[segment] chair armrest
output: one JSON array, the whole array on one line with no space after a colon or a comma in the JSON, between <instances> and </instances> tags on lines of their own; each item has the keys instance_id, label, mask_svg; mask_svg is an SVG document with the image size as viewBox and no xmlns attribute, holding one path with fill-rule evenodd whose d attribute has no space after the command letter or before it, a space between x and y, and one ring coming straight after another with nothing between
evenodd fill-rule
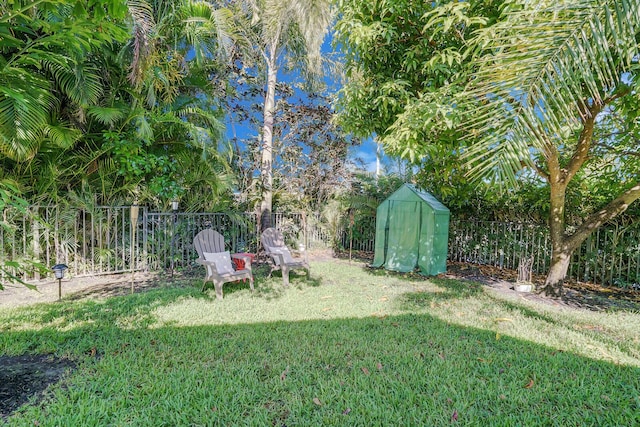
<instances>
[{"instance_id":1,"label":"chair armrest","mask_svg":"<svg viewBox=\"0 0 640 427\"><path fill-rule=\"evenodd\" d=\"M274 260L275 263L276 261L276 265L281 266L285 264L284 259L284 255L279 253L269 253L269 254Z\"/></svg>"}]
</instances>

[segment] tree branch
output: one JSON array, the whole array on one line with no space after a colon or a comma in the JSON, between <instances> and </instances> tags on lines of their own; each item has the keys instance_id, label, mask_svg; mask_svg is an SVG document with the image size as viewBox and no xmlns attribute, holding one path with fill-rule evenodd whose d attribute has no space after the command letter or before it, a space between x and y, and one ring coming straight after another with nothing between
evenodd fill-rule
<instances>
[{"instance_id":1,"label":"tree branch","mask_svg":"<svg viewBox=\"0 0 640 427\"><path fill-rule=\"evenodd\" d=\"M630 204L640 198L640 181L634 186L627 190L600 210L590 215L585 220L567 240L568 245L574 249L591 233L603 224L612 219L626 210Z\"/></svg>"},{"instance_id":2,"label":"tree branch","mask_svg":"<svg viewBox=\"0 0 640 427\"><path fill-rule=\"evenodd\" d=\"M599 103L595 103L588 108L587 114L583 115L583 128L580 134L576 148L566 169L563 174L563 180L567 183L571 180L580 169L588 158L589 151L591 147L596 117L605 105Z\"/></svg>"},{"instance_id":3,"label":"tree branch","mask_svg":"<svg viewBox=\"0 0 640 427\"><path fill-rule=\"evenodd\" d=\"M582 115L583 119L583 128L579 137L578 143L576 148L568 165L563 177L566 183L570 181L580 169L588 158L590 147L591 149L596 118L601 111L608 105L620 98L630 93L630 88L626 87L617 91L610 96L605 98L600 102L594 101L591 105L587 107L587 111Z\"/></svg>"},{"instance_id":4,"label":"tree branch","mask_svg":"<svg viewBox=\"0 0 640 427\"><path fill-rule=\"evenodd\" d=\"M542 177L545 181L549 182L550 180L550 175L536 163L535 162L531 162L533 163L533 167L537 174ZM523 163L523 167L525 166Z\"/></svg>"}]
</instances>

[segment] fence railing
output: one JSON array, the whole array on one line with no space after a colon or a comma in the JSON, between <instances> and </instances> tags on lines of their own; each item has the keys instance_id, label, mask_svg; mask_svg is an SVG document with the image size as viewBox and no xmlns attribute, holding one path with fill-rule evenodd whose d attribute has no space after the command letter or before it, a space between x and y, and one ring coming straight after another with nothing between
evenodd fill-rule
<instances>
[{"instance_id":1,"label":"fence railing","mask_svg":"<svg viewBox=\"0 0 640 427\"><path fill-rule=\"evenodd\" d=\"M141 207L137 217L132 222L130 206L100 206L90 209L63 209L56 207L31 207L28 215L7 209L3 213L3 223L0 229L0 259L11 261L25 259L37 261L47 266L62 263L69 267L69 274L78 277L146 270L153 271L183 269L195 266L196 254L192 243L196 234L203 229L212 228L223 234L228 249L233 252L258 252L259 240L256 215L252 213L191 213L175 212L165 213L149 212L147 208ZM326 245L327 235L323 228L314 220L308 221L307 215L299 213L273 213L272 224L283 231L287 243L296 246L302 245L310 249ZM12 271L26 281L37 280L41 278L36 268L30 271Z\"/></svg>"},{"instance_id":2,"label":"fence railing","mask_svg":"<svg viewBox=\"0 0 640 427\"><path fill-rule=\"evenodd\" d=\"M448 252L448 260L493 266L508 269L517 269L521 261L533 259L532 272L544 275L549 270L551 254L551 245L547 227L534 224L480 221L460 221L452 220L450 224ZM572 256L568 272L568 277L579 281L626 287L640 284L640 222L628 225L608 223L592 234ZM369 222L363 219L355 223L351 229L347 226L342 228L337 239L343 250L351 247L355 250L374 251L375 233L375 217Z\"/></svg>"},{"instance_id":3,"label":"fence railing","mask_svg":"<svg viewBox=\"0 0 640 427\"><path fill-rule=\"evenodd\" d=\"M156 213L142 207L133 230L130 206L101 207L89 209L60 209L56 207L30 207L30 216L11 210L3 211L3 223L0 229L0 257L5 260L31 259L48 266L60 263L68 264L71 275L86 276L144 270L183 269L193 267L196 256L192 244L194 236L204 228L212 228L223 234L231 252L257 252L259 248L258 219L254 213ZM448 260L495 266L499 268L516 269L521 260L533 258L532 270L536 273L547 273L550 263L551 250L547 227L532 224L454 220L450 222ZM630 286L640 284L640 223L621 225L613 223L604 226L591 235L572 256L568 276L579 281L588 281L607 285ZM284 232L287 244L294 246L303 245L308 249L337 246L343 249L371 252L375 249L375 218L361 218L351 223L347 218L333 234L319 218L299 213L273 213L272 224ZM35 271L21 271L22 280L38 280L39 272Z\"/></svg>"},{"instance_id":4,"label":"fence railing","mask_svg":"<svg viewBox=\"0 0 640 427\"><path fill-rule=\"evenodd\" d=\"M543 274L547 272L550 266L551 246L547 228L543 226L528 224L473 221L451 221L449 244L449 260L496 266L500 268L516 269L522 259L533 258L533 272ZM640 223L625 225L610 223L597 230L585 240L579 249L573 253L569 266L568 277L579 281L626 287L640 284Z\"/></svg>"},{"instance_id":5,"label":"fence railing","mask_svg":"<svg viewBox=\"0 0 640 427\"><path fill-rule=\"evenodd\" d=\"M376 217L368 217L366 218L359 218L353 221L349 218L345 218L338 232L338 242L342 249L348 250L348 249L365 252L375 252L375 231Z\"/></svg>"},{"instance_id":6,"label":"fence railing","mask_svg":"<svg viewBox=\"0 0 640 427\"><path fill-rule=\"evenodd\" d=\"M449 252L448 257L450 261L466 262L484 265L491 265L499 268L516 269L522 259L533 259L532 271L541 272L548 270L550 259L550 243L548 233L545 227L533 224L477 221L451 221L449 233Z\"/></svg>"},{"instance_id":7,"label":"fence railing","mask_svg":"<svg viewBox=\"0 0 640 427\"><path fill-rule=\"evenodd\" d=\"M256 231L256 216L252 214L243 214L231 215L223 213L147 213L147 224L143 232L145 240L145 257L148 263L148 269L154 271L165 269L179 269L193 266L193 262L197 257L192 243L196 234L205 228L212 228L224 235L228 250L234 252L257 251Z\"/></svg>"},{"instance_id":8,"label":"fence railing","mask_svg":"<svg viewBox=\"0 0 640 427\"><path fill-rule=\"evenodd\" d=\"M34 207L30 208L29 215L7 209L3 213L3 225L0 229L0 257L6 260L18 260L25 259L36 260L47 266L59 263L67 264L76 276L83 276L130 271L133 265L132 254L136 257L141 251L144 242L136 242L137 248L132 253L130 206L98 207L88 210L84 209L62 210L56 207ZM21 272L24 280L39 279L39 271ZM137 263L143 268L143 260L140 256ZM147 211L143 208L143 218Z\"/></svg>"}]
</instances>

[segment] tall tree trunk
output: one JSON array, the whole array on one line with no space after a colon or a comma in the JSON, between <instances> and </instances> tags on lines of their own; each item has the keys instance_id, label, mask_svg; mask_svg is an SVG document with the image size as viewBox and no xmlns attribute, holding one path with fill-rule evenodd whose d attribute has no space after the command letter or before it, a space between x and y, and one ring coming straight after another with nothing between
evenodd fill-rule
<instances>
[{"instance_id":1,"label":"tall tree trunk","mask_svg":"<svg viewBox=\"0 0 640 427\"><path fill-rule=\"evenodd\" d=\"M567 241L563 236L557 237L551 236L552 252L550 268L545 281L543 291L546 295L554 297L562 297L563 285L568 269L570 260L574 249L568 246Z\"/></svg>"},{"instance_id":2,"label":"tall tree trunk","mask_svg":"<svg viewBox=\"0 0 640 427\"><path fill-rule=\"evenodd\" d=\"M376 145L376 179L378 179L381 175L381 164L382 150L382 146L379 140L377 138L375 139Z\"/></svg>"},{"instance_id":3,"label":"tall tree trunk","mask_svg":"<svg viewBox=\"0 0 640 427\"><path fill-rule=\"evenodd\" d=\"M563 290L563 284L566 277L571 256L571 252L556 249L552 249L552 256L550 268L545 281L545 285L543 289L546 295L554 297L561 297Z\"/></svg>"},{"instance_id":4,"label":"tall tree trunk","mask_svg":"<svg viewBox=\"0 0 640 427\"><path fill-rule=\"evenodd\" d=\"M265 99L263 111L263 130L261 150L261 182L262 198L260 206L260 222L262 230L271 227L271 220L273 193L273 131L275 108L275 92L277 80L277 69L275 55L275 46L270 53L270 58L267 62L267 83Z\"/></svg>"},{"instance_id":5,"label":"tall tree trunk","mask_svg":"<svg viewBox=\"0 0 640 427\"><path fill-rule=\"evenodd\" d=\"M565 170L562 169L558 160L558 154L555 148L549 145L545 152L549 173L546 177L548 181L550 190L550 204L549 229L552 249L550 270L547 276L543 290L548 295L558 297L562 294L562 286L567 271L570 255L566 253L565 216L566 189L567 185Z\"/></svg>"},{"instance_id":6,"label":"tall tree trunk","mask_svg":"<svg viewBox=\"0 0 640 427\"><path fill-rule=\"evenodd\" d=\"M561 297L563 290L563 286L572 253L582 242L586 236L581 240L575 238L575 232L573 236L565 235L565 207L567 186L586 161L591 145L596 117L603 107L602 103L593 103L584 114L583 127L579 137L577 145L569 162L566 167L562 167L560 160L560 155L556 146L549 142L543 151L548 169L548 174L543 171L539 171L548 181L550 189L550 208L549 225L552 250L550 270L547 276L543 290L548 296Z\"/></svg>"},{"instance_id":7,"label":"tall tree trunk","mask_svg":"<svg viewBox=\"0 0 640 427\"><path fill-rule=\"evenodd\" d=\"M591 233L603 224L626 210L628 205L640 197L640 184L632 187L613 200L601 210L592 214L570 235L566 235L565 224L565 207L566 189L568 185L587 160L592 141L597 116L607 104L627 92L623 91L609 98L591 103L585 103L585 110L583 116L583 127L576 147L566 167L561 166L559 154L556 147L551 144L545 147L544 154L547 163L548 173L538 169L539 173L548 181L550 188L550 234L552 246L551 264L543 290L548 295L558 297L562 295L564 281L566 277L571 256Z\"/></svg>"}]
</instances>

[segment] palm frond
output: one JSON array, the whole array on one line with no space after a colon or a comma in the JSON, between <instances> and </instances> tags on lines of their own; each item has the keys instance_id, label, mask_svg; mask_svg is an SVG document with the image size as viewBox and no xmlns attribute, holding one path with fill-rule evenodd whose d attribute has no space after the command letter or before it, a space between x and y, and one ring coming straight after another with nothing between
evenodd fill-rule
<instances>
[{"instance_id":1,"label":"palm frond","mask_svg":"<svg viewBox=\"0 0 640 427\"><path fill-rule=\"evenodd\" d=\"M304 45L306 53L306 70L312 75L319 75L322 71L322 61L321 48L330 25L333 19L333 12L331 6L331 1L323 0L309 0L305 1L292 1L291 6L295 14L297 26L305 42Z\"/></svg>"},{"instance_id":2,"label":"palm frond","mask_svg":"<svg viewBox=\"0 0 640 427\"><path fill-rule=\"evenodd\" d=\"M184 117L185 119L189 119L190 122L201 123L207 127L212 134L219 135L225 130L224 124L215 113L213 113L194 106L189 106L176 110L176 114L180 117Z\"/></svg>"},{"instance_id":3,"label":"palm frond","mask_svg":"<svg viewBox=\"0 0 640 427\"><path fill-rule=\"evenodd\" d=\"M579 129L583 120L589 117L592 107L600 104L619 89L623 75L637 59L638 51L637 35L640 28L640 0L560 0L530 1L521 2L522 8L508 13L505 20L481 32L476 40L484 46L484 55L480 56L474 85L468 97L482 105L474 107L477 114L470 126L472 136L480 138L480 142L472 147L465 156L472 164L472 173L475 177L494 175L512 182L524 163L532 165L531 150L541 151L561 140L568 129Z\"/></svg>"},{"instance_id":4,"label":"palm frond","mask_svg":"<svg viewBox=\"0 0 640 427\"><path fill-rule=\"evenodd\" d=\"M133 38L131 43L133 50L133 56L129 78L134 86L139 85L142 80L148 56L152 50L151 39L155 24L155 19L153 13L153 9L150 3L144 0L128 0L127 3L130 15L133 21L133 26L132 30Z\"/></svg>"},{"instance_id":5,"label":"palm frond","mask_svg":"<svg viewBox=\"0 0 640 427\"><path fill-rule=\"evenodd\" d=\"M184 18L185 28L184 28L186 39L193 47L196 61L199 63L205 60L208 54L217 54L225 58L229 58L233 49L234 41L237 37L237 32L232 24L233 16L232 12L228 9L224 8L215 8L211 3L202 1L187 2L187 4L182 12Z\"/></svg>"},{"instance_id":6,"label":"palm frond","mask_svg":"<svg viewBox=\"0 0 640 427\"><path fill-rule=\"evenodd\" d=\"M59 60L55 62L49 61L43 61L43 66L50 71L56 84L57 84L62 92L66 96L79 106L84 107L97 103L98 100L103 92L103 88L101 82L100 71L93 66L87 63L74 63L68 58L65 60Z\"/></svg>"},{"instance_id":7,"label":"palm frond","mask_svg":"<svg viewBox=\"0 0 640 427\"><path fill-rule=\"evenodd\" d=\"M126 111L123 106L117 107L119 106L108 107L92 106L87 108L87 115L95 119L101 123L105 125L112 126L125 117Z\"/></svg>"},{"instance_id":8,"label":"palm frond","mask_svg":"<svg viewBox=\"0 0 640 427\"><path fill-rule=\"evenodd\" d=\"M135 132L137 137L144 141L152 141L154 136L154 132L152 127L145 115L141 114L135 119L136 130Z\"/></svg>"},{"instance_id":9,"label":"palm frond","mask_svg":"<svg viewBox=\"0 0 640 427\"><path fill-rule=\"evenodd\" d=\"M0 152L13 160L22 160L32 157L35 153L42 139L43 131L48 121L50 109L56 105L56 100L51 93L48 82L35 74L22 69L6 67L0 82Z\"/></svg>"},{"instance_id":10,"label":"palm frond","mask_svg":"<svg viewBox=\"0 0 640 427\"><path fill-rule=\"evenodd\" d=\"M72 147L82 136L82 132L78 129L70 126L69 124L61 123L49 124L45 129L45 134L49 139L53 145L65 149Z\"/></svg>"}]
</instances>

